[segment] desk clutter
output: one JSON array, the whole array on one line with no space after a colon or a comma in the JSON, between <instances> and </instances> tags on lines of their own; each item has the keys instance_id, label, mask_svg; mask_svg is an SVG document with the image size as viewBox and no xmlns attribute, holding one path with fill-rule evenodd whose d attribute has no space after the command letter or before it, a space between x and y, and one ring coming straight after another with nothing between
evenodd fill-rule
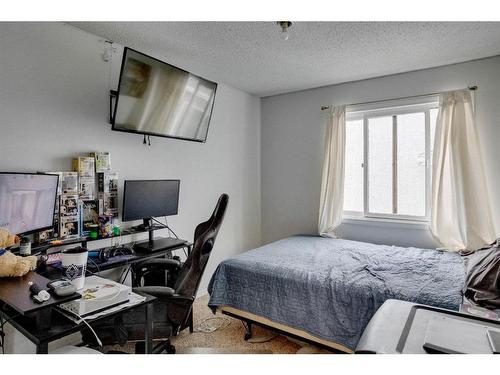
<instances>
[{"instance_id":1,"label":"desk clutter","mask_svg":"<svg viewBox=\"0 0 500 375\"><path fill-rule=\"evenodd\" d=\"M171 251L184 248L190 248L191 244L179 239L176 244L156 252L140 253L136 254L131 250L132 244L89 251L85 250L85 268L91 270L86 272L80 289L76 290L75 279L71 280L71 275L80 276L81 259L76 270L69 267L63 267L63 263L68 264L64 258L71 249L61 253L54 253L46 255L45 266L39 266L36 272L30 272L22 277L0 278L0 312L0 337L2 333L2 322L8 321L17 329L22 329L26 337L36 345L38 353L48 353L47 343L80 330L86 327L94 326L99 319L112 317L133 309L139 309L138 313L145 319L144 327L151 327L153 309L147 308L144 315L144 307L150 306L156 299L152 296L139 292L132 292L131 287L123 284L123 282L105 279L92 274L94 272L128 266L158 257L170 257ZM152 348L152 335L143 338L148 343L147 347ZM99 335L95 335L96 342L100 342ZM84 250L80 246L74 249ZM46 298L48 292L50 298Z\"/></svg>"},{"instance_id":2,"label":"desk clutter","mask_svg":"<svg viewBox=\"0 0 500 375\"><path fill-rule=\"evenodd\" d=\"M196 226L193 245L182 239L170 237L154 239L153 232L158 229L166 229L175 234L166 224L157 227L154 223L156 214L174 215L178 212L179 180L155 180L151 181L133 181L125 191L126 200L124 222L143 218L143 225L136 230L149 233L149 240L142 243L123 244L109 248L88 251L85 244L92 239L79 238L51 243L39 252L42 261L35 272L29 272L23 277L0 278L0 336L4 336L3 327L6 321L35 345L37 353L48 353L48 343L82 330L82 344L101 347L105 343L122 343L133 340L138 342L137 353L175 353L175 348L171 345L170 337L187 328L193 333L193 302L225 214L229 197L225 194L221 195L210 218ZM24 191L43 180L53 203L56 193L55 175L8 174L7 183L0 173L0 182L13 192ZM44 204L43 220L31 222L26 225L15 216L11 216L8 223L14 233L32 233L46 228L53 217L50 205ZM91 265L96 267L97 272L125 266L118 281L107 280L95 275ZM49 248L63 246L70 243L81 245L58 254L46 253ZM150 205L133 205L143 196L152 197L149 193L156 190L157 194ZM185 263L181 262L180 257L172 256L171 252L180 249L187 250ZM161 314L161 323L153 319L160 312L176 306L172 314ZM130 271L131 277L131 286L122 284ZM157 344L153 344L154 337L163 339ZM3 254L12 253L3 249ZM167 202L162 206L155 203Z\"/></svg>"},{"instance_id":3,"label":"desk clutter","mask_svg":"<svg viewBox=\"0 0 500 375\"><path fill-rule=\"evenodd\" d=\"M35 345L37 353L48 353L48 343L86 328L94 334L98 346L102 346L100 337L120 342L124 338L145 343L143 352L175 352L169 337L188 327L193 331L192 305L226 210L229 198L226 193L221 195L210 218L196 227L193 245L179 238L168 225L167 216L178 215L180 180L171 179L143 180L124 180L122 222L140 220L144 223L119 232L113 231L113 220L117 215L117 176L110 171L109 154L101 155L95 153L90 156L80 156L73 161L74 171L50 173L0 172L0 222L1 234L0 263L10 261L11 271L22 265L22 271L14 277L0 277L0 337L6 337L3 328L6 321ZM88 242L111 237L121 237L115 246L91 251L87 249ZM122 267L122 272L117 281L101 279L95 273ZM162 314L161 327L153 322L154 313L168 306L178 305L174 314ZM148 239L122 244L122 235L148 233ZM184 263L170 252L184 249L186 259ZM135 296L129 286L122 285L130 273ZM168 237L154 237L157 230L168 230ZM127 335L116 335L117 321L123 318L123 323L118 328ZM28 237L34 234L38 241L32 249ZM153 336L167 338L153 347ZM67 320L68 313L76 318ZM111 329L111 335L107 335L108 325ZM84 339L84 344L94 345ZM3 349L3 338L0 345Z\"/></svg>"},{"instance_id":4,"label":"desk clutter","mask_svg":"<svg viewBox=\"0 0 500 375\"><path fill-rule=\"evenodd\" d=\"M113 246L88 251L88 256L85 260L86 265L86 269L93 273L102 271L111 267L115 267L128 264L130 261L142 258L136 254L132 247L126 246ZM44 261L45 267L49 267L52 269L63 269L63 264L65 253L53 253L46 256ZM71 278L71 275L66 275L67 278Z\"/></svg>"},{"instance_id":5,"label":"desk clutter","mask_svg":"<svg viewBox=\"0 0 500 375\"><path fill-rule=\"evenodd\" d=\"M111 236L114 230L114 219L118 217L118 174L111 171L110 153L106 152L94 152L86 156L80 156L73 159L72 164L72 171L65 171L47 172L58 176L57 202L54 212L54 228L36 233L35 242L42 244L54 238L65 239L70 239L82 237L99 238L105 238Z\"/></svg>"},{"instance_id":6,"label":"desk clutter","mask_svg":"<svg viewBox=\"0 0 500 375\"><path fill-rule=\"evenodd\" d=\"M96 312L104 310L109 307L116 306L129 301L129 297L130 287L113 281L96 276L90 276L85 278L85 279L80 292L81 298L61 304L58 307L68 312L81 318Z\"/></svg>"}]
</instances>

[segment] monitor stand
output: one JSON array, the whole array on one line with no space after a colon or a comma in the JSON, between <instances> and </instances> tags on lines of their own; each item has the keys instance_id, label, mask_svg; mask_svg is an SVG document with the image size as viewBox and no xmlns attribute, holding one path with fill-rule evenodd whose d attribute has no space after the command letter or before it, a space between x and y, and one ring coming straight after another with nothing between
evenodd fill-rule
<instances>
[{"instance_id":1,"label":"monitor stand","mask_svg":"<svg viewBox=\"0 0 500 375\"><path fill-rule=\"evenodd\" d=\"M140 242L134 245L134 250L141 253L148 253L167 249L176 247L185 243L187 241L176 238L171 237L154 239L154 231L151 219L144 219L144 224L143 224L146 228L150 228L149 233L149 239L146 241Z\"/></svg>"},{"instance_id":2,"label":"monitor stand","mask_svg":"<svg viewBox=\"0 0 500 375\"><path fill-rule=\"evenodd\" d=\"M167 249L176 247L185 243L187 241L171 237L166 238L155 238L152 242L148 241L141 242L134 245L134 250L140 253L148 253Z\"/></svg>"}]
</instances>

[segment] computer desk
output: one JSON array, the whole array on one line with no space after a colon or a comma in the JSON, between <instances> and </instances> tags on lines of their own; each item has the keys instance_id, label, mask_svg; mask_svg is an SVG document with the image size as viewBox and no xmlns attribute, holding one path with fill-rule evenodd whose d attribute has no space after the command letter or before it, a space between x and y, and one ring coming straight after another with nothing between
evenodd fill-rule
<instances>
[{"instance_id":1,"label":"computer desk","mask_svg":"<svg viewBox=\"0 0 500 375\"><path fill-rule=\"evenodd\" d=\"M0 309L0 316L22 334L35 345L37 354L47 354L49 343L74 333L78 332L87 327L84 322L76 323L62 315L58 310L52 309L55 304L51 305L34 313L38 315L26 314L21 314L16 311L12 312L7 306ZM153 345L152 325L153 319L153 303L157 298L144 293L137 292L147 298L143 301L133 306L128 306L118 311L113 312L88 321L91 325L103 319L119 315L133 309L141 308L145 308L145 354L152 353ZM50 313L46 313L51 309Z\"/></svg>"},{"instance_id":2,"label":"computer desk","mask_svg":"<svg viewBox=\"0 0 500 375\"><path fill-rule=\"evenodd\" d=\"M31 273L19 278L0 278L0 316L22 334L35 345L37 354L48 354L48 343L77 332L86 327L85 323L74 323L55 308L58 304L79 298L79 293L63 298L58 298L51 295L51 299L41 304L36 304L30 297L28 282L33 281L41 286L45 286L47 282L61 277L60 269L49 266ZM145 353L151 353L153 348L152 324L153 320L153 303L157 298L143 293L138 293L147 298L142 302L115 312L101 316L88 322L92 324L106 318L121 314L135 308L145 308L146 321L145 334ZM103 262L99 268L99 272L125 266L151 258L165 256L175 250L186 248L190 252L192 244L184 242L171 247L151 253L138 254L122 262L111 263L107 266Z\"/></svg>"},{"instance_id":3,"label":"computer desk","mask_svg":"<svg viewBox=\"0 0 500 375\"><path fill-rule=\"evenodd\" d=\"M119 256L109 259L108 261L100 262L96 260L87 260L87 271L92 274L99 273L103 271L114 269L138 263L151 258L163 257L169 255L175 250L186 249L189 256L193 244L184 240L175 241L175 242L167 248L153 252L145 253L136 252L136 254L127 256ZM49 265L48 267L36 269L38 273L50 279L54 279L60 277L60 271L57 267L53 267ZM133 248L134 243L126 243L119 246ZM113 247L105 247L109 249Z\"/></svg>"}]
</instances>

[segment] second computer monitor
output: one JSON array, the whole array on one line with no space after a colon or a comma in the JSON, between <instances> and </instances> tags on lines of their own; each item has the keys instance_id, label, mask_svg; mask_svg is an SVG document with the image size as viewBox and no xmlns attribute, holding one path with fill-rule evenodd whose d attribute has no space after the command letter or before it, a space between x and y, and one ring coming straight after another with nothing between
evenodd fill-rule
<instances>
[{"instance_id":1,"label":"second computer monitor","mask_svg":"<svg viewBox=\"0 0 500 375\"><path fill-rule=\"evenodd\" d=\"M180 180L125 180L124 185L123 211L122 220L125 221L141 220L157 217L176 215L178 211L179 194Z\"/></svg>"},{"instance_id":2,"label":"second computer monitor","mask_svg":"<svg viewBox=\"0 0 500 375\"><path fill-rule=\"evenodd\" d=\"M8 173L0 172L0 228L4 228L15 234L28 234L52 228L54 223L54 212L57 194L58 182L58 176L49 174L25 173Z\"/></svg>"}]
</instances>

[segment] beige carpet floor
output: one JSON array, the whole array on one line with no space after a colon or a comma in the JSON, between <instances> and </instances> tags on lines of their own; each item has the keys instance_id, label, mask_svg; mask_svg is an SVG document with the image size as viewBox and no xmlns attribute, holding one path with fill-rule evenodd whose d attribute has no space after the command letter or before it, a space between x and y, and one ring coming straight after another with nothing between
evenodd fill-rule
<instances>
[{"instance_id":1,"label":"beige carpet floor","mask_svg":"<svg viewBox=\"0 0 500 375\"><path fill-rule=\"evenodd\" d=\"M245 329L241 321L218 313L214 316L207 305L208 301L208 294L196 300L194 304L194 324L195 332L191 333L187 329L183 331L176 337L172 338L172 343L176 348L177 353L201 353L214 354L218 353L225 354L229 353L242 354L296 354L300 349L300 353L327 353L327 352L309 345L305 346L297 342L292 342L285 337L278 335L267 342L257 343L251 343L244 340ZM259 327L253 326L253 338L273 336L271 333ZM208 323L219 325L223 325L217 330L211 333L199 332L196 331ZM116 346L103 348L106 350L121 350L130 353L134 353L134 344L130 343L122 347ZM219 318L214 321L213 317Z\"/></svg>"}]
</instances>

